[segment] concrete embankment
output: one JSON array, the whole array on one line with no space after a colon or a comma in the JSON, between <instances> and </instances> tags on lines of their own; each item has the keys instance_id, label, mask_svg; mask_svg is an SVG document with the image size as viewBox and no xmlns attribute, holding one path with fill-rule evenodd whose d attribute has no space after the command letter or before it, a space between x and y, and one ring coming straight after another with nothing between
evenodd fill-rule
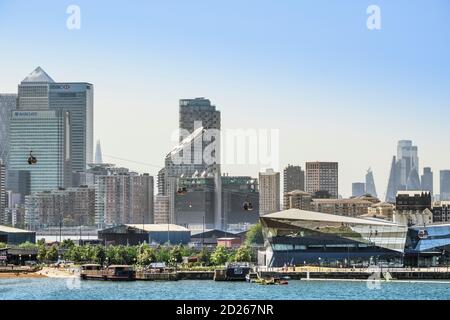
<instances>
[{"instance_id":1,"label":"concrete embankment","mask_svg":"<svg viewBox=\"0 0 450 320\"><path fill-rule=\"evenodd\" d=\"M279 277L283 277L287 276L293 280L308 279L306 278L317 279L367 279L375 274L377 272L369 271L353 271L351 272L281 272L260 272L260 277L268 277L272 276ZM395 272L389 272L390 279L401 280L450 280L450 272L438 272L422 271L424 272L416 271L399 271ZM379 272L381 278L385 278L386 274L385 272Z\"/></svg>"}]
</instances>

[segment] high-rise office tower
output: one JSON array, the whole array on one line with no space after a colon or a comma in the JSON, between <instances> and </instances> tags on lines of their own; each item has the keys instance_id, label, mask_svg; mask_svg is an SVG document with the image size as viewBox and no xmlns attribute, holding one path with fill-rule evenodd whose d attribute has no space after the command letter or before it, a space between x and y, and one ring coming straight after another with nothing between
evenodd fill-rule
<instances>
[{"instance_id":1,"label":"high-rise office tower","mask_svg":"<svg viewBox=\"0 0 450 320\"><path fill-rule=\"evenodd\" d=\"M333 198L338 198L338 162L306 162L306 191L314 195L316 193L327 192Z\"/></svg>"},{"instance_id":2,"label":"high-rise office tower","mask_svg":"<svg viewBox=\"0 0 450 320\"><path fill-rule=\"evenodd\" d=\"M450 170L441 170L440 173L440 200L443 201L449 201L450 199Z\"/></svg>"},{"instance_id":3,"label":"high-rise office tower","mask_svg":"<svg viewBox=\"0 0 450 320\"><path fill-rule=\"evenodd\" d=\"M418 171L419 165L418 150L417 146L413 146L412 140L399 140L397 148L397 158L400 164L399 169L400 167L400 173L399 177L400 177L399 181L401 186L406 186L408 178L412 173L412 171Z\"/></svg>"},{"instance_id":4,"label":"high-rise office tower","mask_svg":"<svg viewBox=\"0 0 450 320\"><path fill-rule=\"evenodd\" d=\"M5 213L7 199L6 184L6 167L0 158L0 219L1 221Z\"/></svg>"},{"instance_id":5,"label":"high-rise office tower","mask_svg":"<svg viewBox=\"0 0 450 320\"><path fill-rule=\"evenodd\" d=\"M352 183L352 197L358 197L364 195L366 191L366 188L365 183L359 182L354 182L356 183Z\"/></svg>"},{"instance_id":6,"label":"high-rise office tower","mask_svg":"<svg viewBox=\"0 0 450 320\"><path fill-rule=\"evenodd\" d=\"M279 211L280 209L280 173L276 172L272 169L267 169L266 172L259 172L259 189L260 187L259 201L260 215L263 215Z\"/></svg>"},{"instance_id":7,"label":"high-rise office tower","mask_svg":"<svg viewBox=\"0 0 450 320\"><path fill-rule=\"evenodd\" d=\"M413 169L410 173L407 180L406 190L410 191L421 190L421 184L418 172L418 170Z\"/></svg>"},{"instance_id":8,"label":"high-rise office tower","mask_svg":"<svg viewBox=\"0 0 450 320\"><path fill-rule=\"evenodd\" d=\"M432 194L430 195L434 195L433 190L434 190L433 185L433 173L430 167L424 167L423 170L423 174L421 177L421 189L424 191L428 191Z\"/></svg>"},{"instance_id":9,"label":"high-rise office tower","mask_svg":"<svg viewBox=\"0 0 450 320\"><path fill-rule=\"evenodd\" d=\"M72 172L81 172L86 171L86 164L92 162L93 142L93 89L91 84L85 83L57 83L39 67L27 77L18 85L18 109L12 113L10 124L10 155L9 160L12 170L29 170L31 177L31 192L36 192L69 186L72 184ZM30 166L26 161L30 150L38 160L37 164Z\"/></svg>"},{"instance_id":10,"label":"high-rise office tower","mask_svg":"<svg viewBox=\"0 0 450 320\"><path fill-rule=\"evenodd\" d=\"M72 164L72 170L78 172L86 170L87 164L92 163L93 159L93 84L82 82L64 82L58 83L53 80L42 68L38 67L25 79L19 84L18 103L19 109L31 111L40 110L56 110L69 114L69 120L71 124L69 134L71 148L70 157Z\"/></svg>"},{"instance_id":11,"label":"high-rise office tower","mask_svg":"<svg viewBox=\"0 0 450 320\"><path fill-rule=\"evenodd\" d=\"M12 113L10 124L10 143L9 160L8 169L14 171L29 171L30 175L30 193L57 189L63 187L67 187L71 185L70 139L68 134L70 125L69 114L59 110L39 110L33 111L17 110ZM27 162L30 152L37 158L37 163L32 165Z\"/></svg>"},{"instance_id":12,"label":"high-rise office tower","mask_svg":"<svg viewBox=\"0 0 450 320\"><path fill-rule=\"evenodd\" d=\"M283 175L284 181L283 179L284 193L285 193L296 190L299 190L304 191L305 189L305 173L301 168L301 166L297 166L291 165L289 164L284 170Z\"/></svg>"},{"instance_id":13,"label":"high-rise office tower","mask_svg":"<svg viewBox=\"0 0 450 320\"><path fill-rule=\"evenodd\" d=\"M221 209L221 192L220 153L220 142L217 138L220 128L220 112L211 103L208 99L200 98L194 99L184 99L180 100L179 110L180 142L165 158L165 169L159 173L165 175L158 178L159 183L158 190L169 196L169 217L170 221L177 221L175 214L175 194L178 189L178 180L181 178L198 177L214 177L215 206L214 213L214 226L220 230L223 226L223 217ZM214 128L217 131L207 131ZM204 157L207 153L210 157L208 158ZM209 154L205 149L209 148ZM165 186L160 186L162 182ZM214 144L214 148L210 147Z\"/></svg>"},{"instance_id":14,"label":"high-rise office tower","mask_svg":"<svg viewBox=\"0 0 450 320\"><path fill-rule=\"evenodd\" d=\"M103 164L102 154L100 140L98 140L96 145L95 158L95 164Z\"/></svg>"},{"instance_id":15,"label":"high-rise office tower","mask_svg":"<svg viewBox=\"0 0 450 320\"><path fill-rule=\"evenodd\" d=\"M370 195L376 198L378 197L376 189L373 175L373 171L369 168L366 174L365 179L365 193Z\"/></svg>"},{"instance_id":16,"label":"high-rise office tower","mask_svg":"<svg viewBox=\"0 0 450 320\"><path fill-rule=\"evenodd\" d=\"M390 173L387 192L386 193L386 202L395 202L397 191L408 190L417 190L421 188L420 178L418 174L419 166L418 150L417 146L413 146L412 140L402 140L398 142L397 151L397 156L393 158Z\"/></svg>"},{"instance_id":17,"label":"high-rise office tower","mask_svg":"<svg viewBox=\"0 0 450 320\"><path fill-rule=\"evenodd\" d=\"M185 130L189 133L195 132L193 131L199 127L195 127L195 122L201 122L200 126L201 126L205 129L221 129L221 116L220 111L216 110L216 106L212 105L209 99L201 98L196 98L194 99L181 99L179 105L179 128ZM181 137L180 141L183 139Z\"/></svg>"},{"instance_id":18,"label":"high-rise office tower","mask_svg":"<svg viewBox=\"0 0 450 320\"><path fill-rule=\"evenodd\" d=\"M6 163L8 159L9 143L9 127L11 112L16 109L17 103L17 94L0 94L0 158Z\"/></svg>"}]
</instances>

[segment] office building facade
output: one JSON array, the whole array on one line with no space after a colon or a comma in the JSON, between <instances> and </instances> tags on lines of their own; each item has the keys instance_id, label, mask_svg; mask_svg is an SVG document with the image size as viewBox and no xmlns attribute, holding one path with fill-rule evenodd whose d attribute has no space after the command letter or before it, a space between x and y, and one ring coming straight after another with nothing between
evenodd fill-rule
<instances>
[{"instance_id":1,"label":"office building facade","mask_svg":"<svg viewBox=\"0 0 450 320\"><path fill-rule=\"evenodd\" d=\"M89 83L56 82L39 67L20 83L18 90L18 108L21 110L54 110L69 114L71 126L68 135L70 138L71 149L69 154L72 164L72 170L77 171L85 171L88 164L93 162L93 85Z\"/></svg>"},{"instance_id":2,"label":"office building facade","mask_svg":"<svg viewBox=\"0 0 450 320\"><path fill-rule=\"evenodd\" d=\"M421 177L421 190L430 192L432 196L434 193L433 180L433 173L430 167L424 167L423 169L423 173Z\"/></svg>"},{"instance_id":3,"label":"office building facade","mask_svg":"<svg viewBox=\"0 0 450 320\"><path fill-rule=\"evenodd\" d=\"M398 191L402 191L409 190L413 191L421 188L421 184L419 176L419 163L418 150L417 146L414 146L412 141L408 140L402 140L398 142L397 149L397 156L394 156L392 161L385 202L395 202L395 198Z\"/></svg>"},{"instance_id":4,"label":"office building facade","mask_svg":"<svg viewBox=\"0 0 450 320\"><path fill-rule=\"evenodd\" d=\"M285 193L290 192L295 190L299 190L304 191L305 189L305 173L300 166L289 165L284 169L283 174L283 192Z\"/></svg>"},{"instance_id":5,"label":"office building facade","mask_svg":"<svg viewBox=\"0 0 450 320\"><path fill-rule=\"evenodd\" d=\"M353 183L352 184L352 197L358 197L364 195L366 191L366 187L365 183L357 182Z\"/></svg>"},{"instance_id":6,"label":"office building facade","mask_svg":"<svg viewBox=\"0 0 450 320\"><path fill-rule=\"evenodd\" d=\"M280 173L276 172L272 169L268 169L264 172L259 172L259 193L260 197L259 201L260 215L264 215L269 213L276 212L280 210Z\"/></svg>"},{"instance_id":7,"label":"office building facade","mask_svg":"<svg viewBox=\"0 0 450 320\"><path fill-rule=\"evenodd\" d=\"M70 150L71 146L70 139L68 135L70 124L69 115L58 110L30 111L17 110L12 113L10 124L10 133L9 170L18 171L30 171L30 193L53 190L70 186L71 182L71 167ZM36 165L30 165L27 161L31 150L38 161Z\"/></svg>"},{"instance_id":8,"label":"office building facade","mask_svg":"<svg viewBox=\"0 0 450 320\"><path fill-rule=\"evenodd\" d=\"M338 162L306 162L306 192L313 194L324 191L329 193L332 198L338 198Z\"/></svg>"},{"instance_id":9,"label":"office building facade","mask_svg":"<svg viewBox=\"0 0 450 320\"><path fill-rule=\"evenodd\" d=\"M441 170L440 173L440 200L443 201L449 201L450 199L450 170Z\"/></svg>"},{"instance_id":10,"label":"office building facade","mask_svg":"<svg viewBox=\"0 0 450 320\"><path fill-rule=\"evenodd\" d=\"M17 105L17 94L0 94L0 159L6 164L8 159L9 147L9 127L11 112L16 109Z\"/></svg>"},{"instance_id":11,"label":"office building facade","mask_svg":"<svg viewBox=\"0 0 450 320\"><path fill-rule=\"evenodd\" d=\"M25 220L27 227L33 230L38 230L42 228L56 226L93 226L95 222L95 189L91 187L73 188L63 189L33 193L33 194L25 197Z\"/></svg>"},{"instance_id":12,"label":"office building facade","mask_svg":"<svg viewBox=\"0 0 450 320\"><path fill-rule=\"evenodd\" d=\"M140 175L136 173L131 172L113 173L109 175L99 175L95 176L96 206L96 212L95 217L96 225L100 228L128 223L153 223L153 188L154 186L153 177L147 174Z\"/></svg>"},{"instance_id":13,"label":"office building facade","mask_svg":"<svg viewBox=\"0 0 450 320\"><path fill-rule=\"evenodd\" d=\"M369 168L366 174L365 179L365 194L371 195L371 196L376 198L378 197L377 193L374 179L373 172L371 168Z\"/></svg>"},{"instance_id":14,"label":"office building facade","mask_svg":"<svg viewBox=\"0 0 450 320\"><path fill-rule=\"evenodd\" d=\"M293 190L293 191L285 193L284 192L283 210L294 209L306 210L310 211L311 209L312 199L312 195L304 191L300 190Z\"/></svg>"},{"instance_id":15,"label":"office building facade","mask_svg":"<svg viewBox=\"0 0 450 320\"><path fill-rule=\"evenodd\" d=\"M168 196L157 194L159 195L155 195L154 200L154 223L157 224L168 224L170 223L169 218L169 198Z\"/></svg>"}]
</instances>

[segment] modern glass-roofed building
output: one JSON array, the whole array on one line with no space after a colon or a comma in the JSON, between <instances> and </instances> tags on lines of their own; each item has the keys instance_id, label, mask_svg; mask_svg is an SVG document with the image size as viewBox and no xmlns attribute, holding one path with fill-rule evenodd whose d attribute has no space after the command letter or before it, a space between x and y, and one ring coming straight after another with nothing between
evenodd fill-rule
<instances>
[{"instance_id":1,"label":"modern glass-roofed building","mask_svg":"<svg viewBox=\"0 0 450 320\"><path fill-rule=\"evenodd\" d=\"M409 228L407 238L405 251L406 257L406 264L414 266L433 266L446 264L450 259L450 224L434 224L436 225L414 226Z\"/></svg>"},{"instance_id":2,"label":"modern glass-roofed building","mask_svg":"<svg viewBox=\"0 0 450 320\"><path fill-rule=\"evenodd\" d=\"M403 260L404 250L408 228L389 221L374 219L365 219L348 217L294 209L287 210L262 216L261 221L266 244L265 265L271 267L279 267L290 264L294 265L315 264L319 265L323 264L337 266L359 266L372 264L401 265Z\"/></svg>"}]
</instances>

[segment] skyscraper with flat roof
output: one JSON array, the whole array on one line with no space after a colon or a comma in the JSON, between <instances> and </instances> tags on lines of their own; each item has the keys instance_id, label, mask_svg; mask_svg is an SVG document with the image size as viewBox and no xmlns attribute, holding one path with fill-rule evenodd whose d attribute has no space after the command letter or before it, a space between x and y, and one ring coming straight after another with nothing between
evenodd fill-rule
<instances>
[{"instance_id":1,"label":"skyscraper with flat roof","mask_svg":"<svg viewBox=\"0 0 450 320\"><path fill-rule=\"evenodd\" d=\"M450 170L441 170L440 173L440 200L443 201L450 201Z\"/></svg>"},{"instance_id":2,"label":"skyscraper with flat roof","mask_svg":"<svg viewBox=\"0 0 450 320\"><path fill-rule=\"evenodd\" d=\"M423 170L423 174L421 177L421 187L422 191L428 191L432 194L430 195L434 195L433 190L434 190L433 185L433 173L430 167L424 167Z\"/></svg>"},{"instance_id":3,"label":"skyscraper with flat roof","mask_svg":"<svg viewBox=\"0 0 450 320\"><path fill-rule=\"evenodd\" d=\"M359 182L354 182L356 183L352 183L352 197L358 197L364 195L366 191L365 187L365 183Z\"/></svg>"},{"instance_id":4,"label":"skyscraper with flat roof","mask_svg":"<svg viewBox=\"0 0 450 320\"><path fill-rule=\"evenodd\" d=\"M297 166L291 165L290 164L284 169L283 176L283 184L284 188L283 192L286 193L291 191L298 190L304 191L305 187L305 173L301 168L301 166Z\"/></svg>"},{"instance_id":5,"label":"skyscraper with flat roof","mask_svg":"<svg viewBox=\"0 0 450 320\"><path fill-rule=\"evenodd\" d=\"M0 94L0 158L6 163L8 159L9 145L9 127L11 112L16 108L17 104L17 94Z\"/></svg>"},{"instance_id":6,"label":"skyscraper with flat roof","mask_svg":"<svg viewBox=\"0 0 450 320\"><path fill-rule=\"evenodd\" d=\"M43 110L29 111L17 110L12 113L10 124L10 133L9 170L18 171L30 171L30 193L47 191L70 186L71 181L70 142L68 135L70 123L68 114L64 113L60 110ZM27 161L30 151L37 160L36 164L30 165Z\"/></svg>"},{"instance_id":7,"label":"skyscraper with flat roof","mask_svg":"<svg viewBox=\"0 0 450 320\"><path fill-rule=\"evenodd\" d=\"M325 192L329 193L332 198L338 198L338 162L306 162L306 191L314 195L317 192Z\"/></svg>"},{"instance_id":8,"label":"skyscraper with flat roof","mask_svg":"<svg viewBox=\"0 0 450 320\"><path fill-rule=\"evenodd\" d=\"M268 169L264 172L259 172L259 185L260 189L259 200L260 215L263 215L275 212L280 211L280 173L276 172L272 169Z\"/></svg>"}]
</instances>

